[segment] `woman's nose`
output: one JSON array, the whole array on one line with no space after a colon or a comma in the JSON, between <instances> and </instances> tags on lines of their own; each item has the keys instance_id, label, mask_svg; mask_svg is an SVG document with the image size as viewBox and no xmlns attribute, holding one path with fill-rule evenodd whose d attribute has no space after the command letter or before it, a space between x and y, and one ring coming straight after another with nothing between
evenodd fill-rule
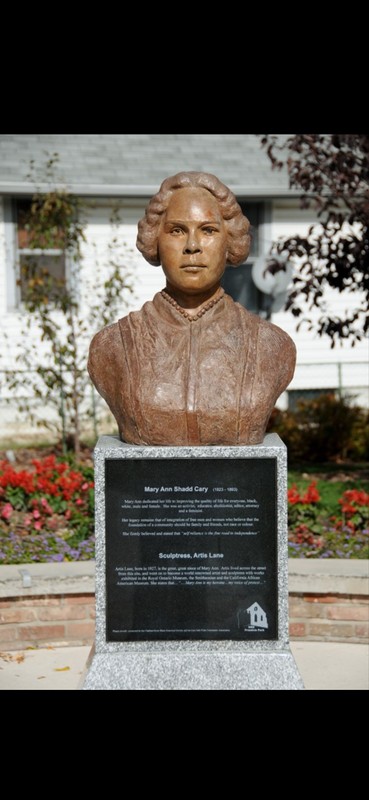
<instances>
[{"instance_id":1,"label":"woman's nose","mask_svg":"<svg viewBox=\"0 0 369 800\"><path fill-rule=\"evenodd\" d=\"M186 244L185 245L183 249L183 253L186 254L190 254L198 252L202 252L199 242L195 234L191 233L190 233L187 238Z\"/></svg>"}]
</instances>

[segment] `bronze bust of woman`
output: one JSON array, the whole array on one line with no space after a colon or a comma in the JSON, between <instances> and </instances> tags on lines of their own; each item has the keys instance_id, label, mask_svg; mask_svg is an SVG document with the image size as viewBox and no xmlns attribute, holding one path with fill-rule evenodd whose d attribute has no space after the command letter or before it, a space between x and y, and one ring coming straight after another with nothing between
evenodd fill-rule
<instances>
[{"instance_id":1,"label":"bronze bust of woman","mask_svg":"<svg viewBox=\"0 0 369 800\"><path fill-rule=\"evenodd\" d=\"M163 266L167 286L139 311L131 313L99 332L91 342L88 366L91 379L116 418L121 439L128 443L154 445L223 445L256 444L262 442L269 417L277 399L291 381L295 364L295 345L289 336L278 327L249 312L223 292L220 283L226 264L237 266L246 259L249 249L249 224L232 192L213 175L199 172L182 172L163 181L158 193L152 198L138 227L137 247L150 264Z\"/></svg>"}]
</instances>

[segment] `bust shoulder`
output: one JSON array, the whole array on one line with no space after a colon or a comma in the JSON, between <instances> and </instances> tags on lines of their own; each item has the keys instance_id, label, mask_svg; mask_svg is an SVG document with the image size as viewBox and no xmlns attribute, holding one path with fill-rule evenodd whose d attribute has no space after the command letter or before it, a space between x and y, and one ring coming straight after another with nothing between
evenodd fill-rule
<instances>
[{"instance_id":1,"label":"bust shoulder","mask_svg":"<svg viewBox=\"0 0 369 800\"><path fill-rule=\"evenodd\" d=\"M118 322L107 326L97 333L93 338L90 345L87 369L92 380L100 391L99 386L103 386L106 382L110 383L110 379L115 379L117 363L121 357L121 336Z\"/></svg>"},{"instance_id":2,"label":"bust shoulder","mask_svg":"<svg viewBox=\"0 0 369 800\"><path fill-rule=\"evenodd\" d=\"M260 336L263 344L268 350L275 351L285 350L290 355L296 356L296 348L292 339L287 332L283 330L278 326L261 318L260 323Z\"/></svg>"},{"instance_id":3,"label":"bust shoulder","mask_svg":"<svg viewBox=\"0 0 369 800\"><path fill-rule=\"evenodd\" d=\"M296 347L291 337L283 330L278 326L262 318L246 309L238 303L234 303L228 295L227 299L241 311L246 327L250 329L256 328L258 332L260 350L265 353L266 356L270 355L272 356L278 354L281 350L285 350L288 357L296 357Z\"/></svg>"},{"instance_id":4,"label":"bust shoulder","mask_svg":"<svg viewBox=\"0 0 369 800\"><path fill-rule=\"evenodd\" d=\"M103 328L97 333L93 337L90 344L90 350L98 350L106 346L108 343L113 342L119 337L119 326L118 322L109 325Z\"/></svg>"},{"instance_id":5,"label":"bust shoulder","mask_svg":"<svg viewBox=\"0 0 369 800\"><path fill-rule=\"evenodd\" d=\"M296 347L291 337L283 330L278 326L268 321L261 319L259 330L257 358L257 372L259 385L262 387L267 382L273 379L273 392L276 399L286 388L292 380L294 373L296 361Z\"/></svg>"}]
</instances>

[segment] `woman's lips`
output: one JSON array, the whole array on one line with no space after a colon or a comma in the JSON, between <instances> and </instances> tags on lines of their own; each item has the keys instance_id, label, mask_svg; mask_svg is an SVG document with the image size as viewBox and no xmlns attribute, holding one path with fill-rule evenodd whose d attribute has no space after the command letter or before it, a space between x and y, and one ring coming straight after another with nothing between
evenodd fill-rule
<instances>
[{"instance_id":1,"label":"woman's lips","mask_svg":"<svg viewBox=\"0 0 369 800\"><path fill-rule=\"evenodd\" d=\"M207 266L200 264L186 264L188 265L184 265L180 268L183 270L193 272L191 271L196 271L207 268L205 267Z\"/></svg>"}]
</instances>

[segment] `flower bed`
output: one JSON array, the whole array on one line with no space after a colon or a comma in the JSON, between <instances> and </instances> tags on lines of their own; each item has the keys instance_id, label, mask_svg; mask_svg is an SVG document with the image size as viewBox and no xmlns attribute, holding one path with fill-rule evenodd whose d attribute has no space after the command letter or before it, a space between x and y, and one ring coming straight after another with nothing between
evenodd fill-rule
<instances>
[{"instance_id":1,"label":"flower bed","mask_svg":"<svg viewBox=\"0 0 369 800\"><path fill-rule=\"evenodd\" d=\"M7 564L88 560L94 558L94 487L92 466L81 464L75 465L64 458L48 455L41 458L34 458L26 469L16 468L7 461L0 461L0 563ZM316 481L312 482L302 490L294 483L288 491L289 547L289 556L295 558L315 557L326 558L369 558L369 494L361 489L348 489L332 504L322 500Z\"/></svg>"},{"instance_id":2,"label":"flower bed","mask_svg":"<svg viewBox=\"0 0 369 800\"><path fill-rule=\"evenodd\" d=\"M94 522L93 518L94 496L93 468L80 465L76 468L65 460L58 460L53 454L40 459L32 459L31 467L27 469L16 469L6 461L0 462L0 563L12 564L34 562L87 560L94 557Z\"/></svg>"},{"instance_id":3,"label":"flower bed","mask_svg":"<svg viewBox=\"0 0 369 800\"><path fill-rule=\"evenodd\" d=\"M321 497L317 488L316 481L312 481L303 494L294 483L288 491L289 557L349 558L369 558L369 494L362 490L354 489L344 491L342 495L338 500L336 513L332 514L321 504Z\"/></svg>"}]
</instances>

